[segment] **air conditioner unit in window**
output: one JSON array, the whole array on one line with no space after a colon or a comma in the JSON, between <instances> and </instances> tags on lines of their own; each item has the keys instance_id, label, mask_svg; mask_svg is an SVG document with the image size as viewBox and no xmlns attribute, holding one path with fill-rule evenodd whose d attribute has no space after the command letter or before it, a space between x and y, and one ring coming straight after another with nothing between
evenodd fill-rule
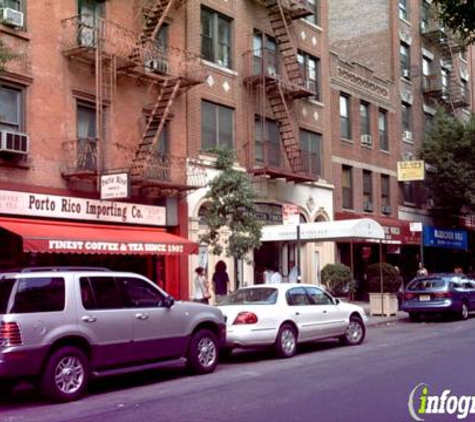
<instances>
[{"instance_id":1,"label":"air conditioner unit in window","mask_svg":"<svg viewBox=\"0 0 475 422\"><path fill-rule=\"evenodd\" d=\"M382 213L385 214L391 214L391 206L387 205L383 205L382 208Z\"/></svg>"},{"instance_id":2,"label":"air conditioner unit in window","mask_svg":"<svg viewBox=\"0 0 475 422\"><path fill-rule=\"evenodd\" d=\"M29 136L23 133L4 130L0 130L0 152L5 152L9 153L25 155L29 153Z\"/></svg>"},{"instance_id":3,"label":"air conditioner unit in window","mask_svg":"<svg viewBox=\"0 0 475 422\"><path fill-rule=\"evenodd\" d=\"M365 146L372 146L372 136L367 134L363 134L362 136L361 134L361 144Z\"/></svg>"},{"instance_id":4,"label":"air conditioner unit in window","mask_svg":"<svg viewBox=\"0 0 475 422\"><path fill-rule=\"evenodd\" d=\"M154 73L167 74L168 72L168 61L164 59L152 59L145 62L145 68L150 71Z\"/></svg>"},{"instance_id":5,"label":"air conditioner unit in window","mask_svg":"<svg viewBox=\"0 0 475 422\"><path fill-rule=\"evenodd\" d=\"M23 27L24 23L24 16L23 12L10 8L3 8L2 11L2 22L3 24L15 27Z\"/></svg>"},{"instance_id":6,"label":"air conditioner unit in window","mask_svg":"<svg viewBox=\"0 0 475 422\"><path fill-rule=\"evenodd\" d=\"M372 202L366 201L364 201L363 204L363 210L366 211L372 212L374 208L373 209L373 205Z\"/></svg>"},{"instance_id":7,"label":"air conditioner unit in window","mask_svg":"<svg viewBox=\"0 0 475 422\"><path fill-rule=\"evenodd\" d=\"M408 69L402 69L402 77L407 78L411 77L410 76L410 70Z\"/></svg>"},{"instance_id":8,"label":"air conditioner unit in window","mask_svg":"<svg viewBox=\"0 0 475 422\"><path fill-rule=\"evenodd\" d=\"M412 141L412 132L407 130L403 132L403 139L406 141Z\"/></svg>"}]
</instances>

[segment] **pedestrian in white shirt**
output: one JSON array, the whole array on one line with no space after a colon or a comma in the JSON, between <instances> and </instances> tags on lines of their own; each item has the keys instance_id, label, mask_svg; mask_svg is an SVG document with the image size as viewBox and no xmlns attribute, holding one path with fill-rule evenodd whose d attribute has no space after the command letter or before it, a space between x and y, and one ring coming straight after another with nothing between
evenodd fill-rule
<instances>
[{"instance_id":1,"label":"pedestrian in white shirt","mask_svg":"<svg viewBox=\"0 0 475 422\"><path fill-rule=\"evenodd\" d=\"M278 268L275 268L273 273L270 279L270 284L278 284L282 283L282 275L279 273Z\"/></svg>"},{"instance_id":2,"label":"pedestrian in white shirt","mask_svg":"<svg viewBox=\"0 0 475 422\"><path fill-rule=\"evenodd\" d=\"M289 264L289 269L290 267L288 278L289 283L297 283L298 281L299 273L298 269L295 265L295 263L294 261L290 261Z\"/></svg>"},{"instance_id":3,"label":"pedestrian in white shirt","mask_svg":"<svg viewBox=\"0 0 475 422\"><path fill-rule=\"evenodd\" d=\"M193 301L202 303L209 304L209 299L210 297L208 289L209 288L205 273L204 268L198 266L195 270L195 277L193 283L193 298L192 296Z\"/></svg>"}]
</instances>

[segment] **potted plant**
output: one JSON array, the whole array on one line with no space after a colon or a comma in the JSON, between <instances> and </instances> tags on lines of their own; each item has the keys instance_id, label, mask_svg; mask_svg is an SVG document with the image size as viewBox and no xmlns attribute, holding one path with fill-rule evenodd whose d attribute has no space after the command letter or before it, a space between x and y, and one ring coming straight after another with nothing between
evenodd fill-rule
<instances>
[{"instance_id":1,"label":"potted plant","mask_svg":"<svg viewBox=\"0 0 475 422\"><path fill-rule=\"evenodd\" d=\"M398 309L397 292L401 284L401 280L398 271L393 265L386 263L377 263L369 266L367 270L367 275L370 303L370 315L383 315L388 316L396 314Z\"/></svg>"},{"instance_id":2,"label":"potted plant","mask_svg":"<svg viewBox=\"0 0 475 422\"><path fill-rule=\"evenodd\" d=\"M333 296L340 297L349 295L351 299L354 292L355 284L349 267L340 263L333 264L328 264L323 268L321 273L322 281L326 288Z\"/></svg>"}]
</instances>

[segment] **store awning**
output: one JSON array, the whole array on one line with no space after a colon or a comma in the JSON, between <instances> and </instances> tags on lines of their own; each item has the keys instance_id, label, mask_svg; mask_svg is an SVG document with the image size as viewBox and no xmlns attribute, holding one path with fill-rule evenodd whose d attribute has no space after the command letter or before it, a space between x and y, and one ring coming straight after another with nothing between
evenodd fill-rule
<instances>
[{"instance_id":1,"label":"store awning","mask_svg":"<svg viewBox=\"0 0 475 422\"><path fill-rule=\"evenodd\" d=\"M381 240L385 238L383 227L377 222L369 218L362 218L360 219L332 221L300 224L300 239L304 241L332 241L358 239L377 240ZM297 237L297 230L296 226L287 225L263 226L262 241L295 241Z\"/></svg>"},{"instance_id":2,"label":"store awning","mask_svg":"<svg viewBox=\"0 0 475 422\"><path fill-rule=\"evenodd\" d=\"M197 253L199 248L197 244L187 239L168 233L162 229L155 228L92 224L69 222L50 221L10 218L0 218L0 227L21 236L23 240L23 250L27 252L50 253L102 254L145 255L169 255Z\"/></svg>"}]
</instances>

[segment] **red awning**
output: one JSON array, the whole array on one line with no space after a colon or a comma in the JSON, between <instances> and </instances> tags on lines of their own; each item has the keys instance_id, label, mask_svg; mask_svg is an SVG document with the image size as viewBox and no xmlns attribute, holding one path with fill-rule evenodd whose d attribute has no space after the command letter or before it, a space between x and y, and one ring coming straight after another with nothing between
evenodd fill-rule
<instances>
[{"instance_id":1,"label":"red awning","mask_svg":"<svg viewBox=\"0 0 475 422\"><path fill-rule=\"evenodd\" d=\"M57 253L98 254L149 255L174 255L184 253L198 253L198 245L190 240L168 233L162 229L156 228L93 224L9 218L0 218L0 227L19 235L23 238L23 248L24 252Z\"/></svg>"}]
</instances>

